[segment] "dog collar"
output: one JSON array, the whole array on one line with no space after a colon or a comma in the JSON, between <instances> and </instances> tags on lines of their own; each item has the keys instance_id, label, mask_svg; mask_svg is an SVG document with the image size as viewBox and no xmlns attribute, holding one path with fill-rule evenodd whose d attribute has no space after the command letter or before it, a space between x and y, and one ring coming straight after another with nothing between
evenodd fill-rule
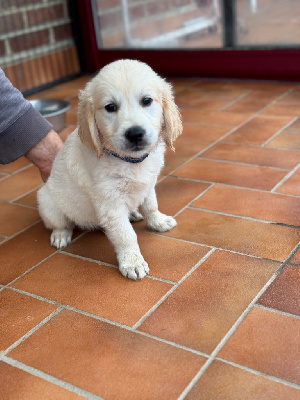
<instances>
[{"instance_id":1,"label":"dog collar","mask_svg":"<svg viewBox=\"0 0 300 400\"><path fill-rule=\"evenodd\" d=\"M125 156L124 157L112 151L105 148L103 149L108 153L121 160L124 161L135 164L138 163L140 163L146 159L149 155L149 153L146 154L139 158L136 158Z\"/></svg>"}]
</instances>

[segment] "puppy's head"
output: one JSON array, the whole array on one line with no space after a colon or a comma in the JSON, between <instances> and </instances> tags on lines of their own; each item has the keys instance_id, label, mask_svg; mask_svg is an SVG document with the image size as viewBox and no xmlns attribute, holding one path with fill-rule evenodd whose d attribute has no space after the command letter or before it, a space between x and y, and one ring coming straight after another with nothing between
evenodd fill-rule
<instances>
[{"instance_id":1,"label":"puppy's head","mask_svg":"<svg viewBox=\"0 0 300 400\"><path fill-rule=\"evenodd\" d=\"M111 150L119 154L134 157L138 157L150 151L159 140L163 139L167 145L173 149L173 142L182 131L182 125L179 111L174 102L171 86L161 78L146 64L133 60L120 60L105 66L93 80L89 82L84 90L80 93L78 113L79 133L82 143L100 156L104 148Z\"/></svg>"}]
</instances>

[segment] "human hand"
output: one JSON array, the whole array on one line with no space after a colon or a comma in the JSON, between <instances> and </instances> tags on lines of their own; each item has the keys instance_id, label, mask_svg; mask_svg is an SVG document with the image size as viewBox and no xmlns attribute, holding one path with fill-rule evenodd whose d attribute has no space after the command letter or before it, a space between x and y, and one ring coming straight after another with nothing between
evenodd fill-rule
<instances>
[{"instance_id":1,"label":"human hand","mask_svg":"<svg viewBox=\"0 0 300 400\"><path fill-rule=\"evenodd\" d=\"M41 175L43 181L46 182L50 174L53 162L58 152L63 145L63 142L57 133L52 129L47 135L28 152L25 155L29 160L39 168Z\"/></svg>"}]
</instances>

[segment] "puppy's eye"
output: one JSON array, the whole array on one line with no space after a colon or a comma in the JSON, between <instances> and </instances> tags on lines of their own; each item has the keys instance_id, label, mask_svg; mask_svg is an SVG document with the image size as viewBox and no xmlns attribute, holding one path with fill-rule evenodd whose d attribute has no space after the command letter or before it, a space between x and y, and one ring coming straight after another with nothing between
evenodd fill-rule
<instances>
[{"instance_id":1,"label":"puppy's eye","mask_svg":"<svg viewBox=\"0 0 300 400\"><path fill-rule=\"evenodd\" d=\"M113 103L111 103L105 106L105 110L110 113L116 112L117 110L117 105Z\"/></svg>"},{"instance_id":2,"label":"puppy's eye","mask_svg":"<svg viewBox=\"0 0 300 400\"><path fill-rule=\"evenodd\" d=\"M153 101L153 99L149 97L144 97L141 101L142 106L146 107L151 105Z\"/></svg>"}]
</instances>

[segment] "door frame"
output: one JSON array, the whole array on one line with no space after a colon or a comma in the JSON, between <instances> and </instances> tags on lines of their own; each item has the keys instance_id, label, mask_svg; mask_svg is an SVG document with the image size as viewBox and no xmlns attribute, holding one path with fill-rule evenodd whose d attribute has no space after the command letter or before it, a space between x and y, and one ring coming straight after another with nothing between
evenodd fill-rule
<instances>
[{"instance_id":1,"label":"door frame","mask_svg":"<svg viewBox=\"0 0 300 400\"><path fill-rule=\"evenodd\" d=\"M267 48L257 49L238 48L202 49L113 49L98 49L94 26L91 2L90 0L76 0L77 11L79 18L81 45L81 57L83 69L88 72L95 72L108 63L121 58L137 59L147 63L158 72L166 76L218 78L275 80L286 81L300 81L300 49L296 48L284 49L280 48L276 49Z\"/></svg>"}]
</instances>

